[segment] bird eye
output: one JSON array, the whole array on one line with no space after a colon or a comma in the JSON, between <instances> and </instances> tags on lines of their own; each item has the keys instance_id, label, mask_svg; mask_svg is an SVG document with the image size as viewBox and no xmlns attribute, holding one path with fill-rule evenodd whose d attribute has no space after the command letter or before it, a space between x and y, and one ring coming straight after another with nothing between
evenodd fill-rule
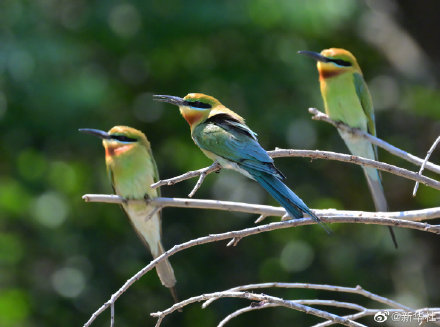
<instances>
[{"instance_id":1,"label":"bird eye","mask_svg":"<svg viewBox=\"0 0 440 327\"><path fill-rule=\"evenodd\" d=\"M207 109L211 108L211 105L209 104L198 101L186 101L186 104L189 106L198 108Z\"/></svg>"},{"instance_id":2,"label":"bird eye","mask_svg":"<svg viewBox=\"0 0 440 327\"><path fill-rule=\"evenodd\" d=\"M114 139L115 139L122 142L136 142L137 140L133 138L128 137L123 135L111 135L111 138Z\"/></svg>"},{"instance_id":3,"label":"bird eye","mask_svg":"<svg viewBox=\"0 0 440 327\"><path fill-rule=\"evenodd\" d=\"M347 67L353 65L349 62L341 59L331 59L330 61L340 66L344 66Z\"/></svg>"}]
</instances>

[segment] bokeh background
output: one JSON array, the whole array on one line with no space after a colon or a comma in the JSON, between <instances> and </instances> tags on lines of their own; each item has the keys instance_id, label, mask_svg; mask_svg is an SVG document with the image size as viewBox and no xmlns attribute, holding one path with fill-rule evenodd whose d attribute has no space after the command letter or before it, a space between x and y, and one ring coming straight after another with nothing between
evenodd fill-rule
<instances>
[{"instance_id":1,"label":"bokeh background","mask_svg":"<svg viewBox=\"0 0 440 327\"><path fill-rule=\"evenodd\" d=\"M379 137L422 157L440 132L440 93L438 89L440 49L439 2L434 0L417 4L412 1L301 0L195 1L167 1L1 0L0 11L0 326L79 326L129 278L151 260L117 205L82 202L81 196L86 193L112 193L105 169L103 149L98 139L76 132L83 127L105 129L122 123L143 130L150 140L162 178L207 166L211 162L193 145L188 126L173 106L152 102L152 94L184 95L194 91L212 95L247 119L249 126L258 133L260 142L267 150L277 147L316 149L348 152L333 126L311 120L307 107L323 108L314 61L296 54L297 50L319 50L333 46L347 48L357 56L373 96ZM272 281L325 283L351 287L357 285L414 307L440 306L440 277L439 238L431 234L410 230L396 229L400 248L395 251L385 227L366 225L333 225L334 235L329 237L316 225L246 237L235 248L225 248L226 243L215 243L190 249L171 257L178 281L177 288L181 299L242 284ZM277 166L287 175L289 184L311 208L373 210L373 205L360 167L331 161L312 161L300 158L276 159ZM163 213L164 246L168 247L200 236L253 226L255 216L193 209L165 209ZM167 289L162 287L154 271L132 286L116 303L116 326L153 326L155 322L148 314L173 304ZM223 171L209 176L195 197L268 204L277 204L253 182L234 172ZM414 200L411 195L413 182L384 173L384 185L391 210L407 210L440 205L439 193L422 186ZM247 301L225 299L204 310L194 304L166 319L163 326L212 326ZM285 309L270 309L240 316L230 326L264 326L269 324L305 326L320 321L316 318ZM370 304L358 297L303 290L271 291L285 298L335 298ZM185 197L194 185L195 179L161 189L164 196ZM415 170L400 159L380 151L381 160ZM94 326L109 326L109 312L96 319ZM370 317L362 321L369 326L375 324Z\"/></svg>"}]
</instances>

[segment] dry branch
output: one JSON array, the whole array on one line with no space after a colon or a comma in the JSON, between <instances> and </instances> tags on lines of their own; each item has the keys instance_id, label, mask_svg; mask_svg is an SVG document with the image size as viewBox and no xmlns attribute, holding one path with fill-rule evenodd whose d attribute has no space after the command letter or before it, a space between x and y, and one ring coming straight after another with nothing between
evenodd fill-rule
<instances>
[{"instance_id":1,"label":"dry branch","mask_svg":"<svg viewBox=\"0 0 440 327\"><path fill-rule=\"evenodd\" d=\"M199 245L233 238L240 239L248 236L279 229L292 228L292 227L315 224L316 222L310 218L302 218L300 219L294 219L262 225L237 231L233 231L201 237L175 246L160 256L155 259L131 278L116 292L112 295L111 299L98 309L84 326L85 327L89 326L96 318L99 315L115 302L119 296L123 294L131 285L152 269L160 262L172 255L188 248ZM235 206L240 209L235 211L274 215L275 211L282 214L285 213L284 209L274 207L257 205L251 205L243 203L225 202L209 200L177 199L167 198L156 198L149 203L163 207L172 206L183 207L212 208L213 206L219 209L231 211ZM419 222L400 219L379 217L379 213L370 214L365 212L363 216L336 216L337 210L330 210L330 215L327 217L322 216L323 221L329 223L354 223L375 224L397 226L407 228L411 228L440 234L440 226L431 225ZM83 197L85 201L97 201L111 203L121 203L126 200L118 196L100 195L86 195ZM397 216L405 216L404 212L399 212ZM422 216L428 216L432 213L422 213ZM440 210L440 208L437 208L437 217ZM414 218L410 211L409 217ZM140 201L138 200L127 200L130 201ZM343 212L346 215L348 211ZM387 213L388 216L393 213Z\"/></svg>"},{"instance_id":2,"label":"dry branch","mask_svg":"<svg viewBox=\"0 0 440 327\"><path fill-rule=\"evenodd\" d=\"M284 208L265 205L251 204L239 202L182 198L170 198L160 197L150 200L126 200L117 195L85 194L82 199L87 202L99 202L106 203L121 204L127 201L140 202L147 201L150 205L157 206L161 208L170 207L208 209L254 214L266 217L271 216L281 217L287 214ZM399 225L410 228L409 225L400 225L406 222L415 222L440 218L440 207L406 211L386 212L378 212L356 211L329 209L316 209L312 211L326 222L332 223L372 223L382 225ZM305 217L304 224L312 224L312 220ZM440 228L435 225L428 225L435 228ZM401 223L392 223L393 220Z\"/></svg>"},{"instance_id":3,"label":"dry branch","mask_svg":"<svg viewBox=\"0 0 440 327\"><path fill-rule=\"evenodd\" d=\"M278 222L258 226L237 231L232 231L219 234L213 234L188 241L182 244L176 245L152 261L146 266L132 277L116 292L111 297L111 299L104 303L91 317L85 324L84 327L90 326L93 321L104 311L116 301L131 285L142 277L146 273L154 268L158 263L175 254L188 248L195 246L233 238L243 238L248 236L270 231L280 229L290 228L295 226L308 225L316 223L313 219L306 218L294 219L288 221ZM359 223L380 223L387 225L406 227L435 232L440 234L440 227L436 226L432 226L424 223L385 218L358 218L329 217L325 219L326 222L346 222L349 220ZM115 198L113 198L113 203L116 203ZM116 199L122 201L121 197ZM89 195L89 199L94 197Z\"/></svg>"},{"instance_id":4,"label":"dry branch","mask_svg":"<svg viewBox=\"0 0 440 327\"><path fill-rule=\"evenodd\" d=\"M292 283L270 282L265 283L251 284L235 287L228 290L229 291L248 291L257 289L276 288L299 289L305 289L322 290L326 291L335 292L357 294L396 309L400 309L408 311L415 311L411 308L394 301L384 297L378 295L368 291L364 289L359 285L355 287L346 287L323 284L301 283ZM205 308L217 299L212 299L205 302L202 307Z\"/></svg>"},{"instance_id":5,"label":"dry branch","mask_svg":"<svg viewBox=\"0 0 440 327\"><path fill-rule=\"evenodd\" d=\"M302 157L316 159L334 160L344 162L371 167L399 176L418 182L435 189L440 190L440 182L428 177L421 175L416 172L412 171L389 164L361 157L345 154L337 153L329 151L311 150L278 149L277 149L272 151L268 151L268 153L272 158L289 157ZM206 175L220 169L218 163L215 163L208 167L193 171L171 178L159 181L156 183L151 185L151 187L156 187L164 185L173 185L179 182L195 177L202 176L191 193L192 196L198 188Z\"/></svg>"},{"instance_id":6,"label":"dry branch","mask_svg":"<svg viewBox=\"0 0 440 327\"><path fill-rule=\"evenodd\" d=\"M368 140L372 143L396 156L401 158L418 166L420 166L423 164L424 160L398 148L381 139L374 136L361 130L356 128L352 128L345 124L341 122L337 122L331 119L324 113L320 111L315 108L309 108L309 112L313 115L312 119L317 120L323 121L329 123L339 129L357 136L364 138ZM434 164L428 161L425 168L439 174L440 174L440 166Z\"/></svg>"},{"instance_id":7,"label":"dry branch","mask_svg":"<svg viewBox=\"0 0 440 327\"><path fill-rule=\"evenodd\" d=\"M159 327L163 318L175 311L189 304L208 300L212 298L222 298L229 297L242 298L255 301L262 303L268 303L304 312L333 322L352 327L365 327L365 325L356 322L328 312L316 309L306 305L301 304L295 301L290 301L282 299L278 297L271 296L264 294L257 294L245 292L235 292L226 291L222 292L218 292L196 296L185 300L175 304L171 307L163 311L152 313L151 316L159 318L156 327Z\"/></svg>"},{"instance_id":8,"label":"dry branch","mask_svg":"<svg viewBox=\"0 0 440 327\"><path fill-rule=\"evenodd\" d=\"M422 164L418 173L420 175L422 175L422 173L430 157L440 141L440 135L434 142L431 147L428 151L426 156ZM415 197L419 186L419 182L416 182L416 183L413 190L413 197Z\"/></svg>"},{"instance_id":9,"label":"dry branch","mask_svg":"<svg viewBox=\"0 0 440 327\"><path fill-rule=\"evenodd\" d=\"M175 304L167 309L150 315L159 318L156 327L159 327L164 317L192 303L204 301L203 308L218 299L234 297L239 297L257 301L249 306L236 310L224 318L217 326L222 327L232 319L246 312L257 310L282 306L301 311L326 319L326 321L317 324L314 326L329 326L337 323L349 326L366 326L353 320L370 315L374 315L385 310L389 313L400 313L407 316L414 315L420 322L425 321L434 321L440 318L440 308L425 308L416 310L384 297L375 294L365 290L359 286L353 288L329 285L301 283L263 283L261 284L252 284L235 287L228 290L195 296ZM248 293L248 291L265 288L273 288L271 287L310 289L331 291L336 292L357 294L380 303L385 304L389 307L385 309L381 308L370 309L356 303L332 300L308 299L287 300L265 294ZM350 310L359 311L355 313L343 316L336 316L326 311L317 310L309 306L321 306L343 308ZM304 306L310 310L305 312Z\"/></svg>"}]
</instances>

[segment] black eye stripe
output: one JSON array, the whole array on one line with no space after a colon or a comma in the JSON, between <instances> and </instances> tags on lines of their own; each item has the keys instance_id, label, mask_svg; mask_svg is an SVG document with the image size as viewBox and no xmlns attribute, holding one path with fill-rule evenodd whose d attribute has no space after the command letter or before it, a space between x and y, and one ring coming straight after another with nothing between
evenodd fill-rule
<instances>
[{"instance_id":1,"label":"black eye stripe","mask_svg":"<svg viewBox=\"0 0 440 327\"><path fill-rule=\"evenodd\" d=\"M351 66L353 65L349 62L341 59L330 59L328 60L340 66L344 66L349 67L347 66Z\"/></svg>"},{"instance_id":2,"label":"black eye stripe","mask_svg":"<svg viewBox=\"0 0 440 327\"><path fill-rule=\"evenodd\" d=\"M122 142L136 142L137 140L133 138L128 137L123 135L111 135L111 138L114 139L115 139Z\"/></svg>"},{"instance_id":3,"label":"black eye stripe","mask_svg":"<svg viewBox=\"0 0 440 327\"><path fill-rule=\"evenodd\" d=\"M186 105L198 108L208 109L212 107L210 104L205 103L198 101L185 101L185 103Z\"/></svg>"}]
</instances>

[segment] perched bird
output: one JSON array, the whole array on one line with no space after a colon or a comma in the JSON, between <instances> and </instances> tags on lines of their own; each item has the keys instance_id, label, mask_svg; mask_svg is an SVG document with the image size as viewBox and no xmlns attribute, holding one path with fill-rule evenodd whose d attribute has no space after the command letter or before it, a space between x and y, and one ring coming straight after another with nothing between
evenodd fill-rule
<instances>
[{"instance_id":1,"label":"perched bird","mask_svg":"<svg viewBox=\"0 0 440 327\"><path fill-rule=\"evenodd\" d=\"M374 110L371 96L359 65L354 55L345 49L333 48L323 50L319 53L308 51L299 51L299 53L317 60L317 67L319 74L320 88L324 103L326 113L333 120L342 122L351 127L359 129L376 136ZM378 160L377 148L365 139L354 136L351 134L338 129L338 131L353 155L364 157L369 159ZM381 181L381 177L378 171L374 168L364 166L363 168L374 202L377 211L387 211L388 207ZM389 227L392 239L397 249L397 242L393 230Z\"/></svg>"},{"instance_id":2,"label":"perched bird","mask_svg":"<svg viewBox=\"0 0 440 327\"><path fill-rule=\"evenodd\" d=\"M283 206L292 218L301 218L305 212L323 226L328 232L329 230L298 196L283 183L285 177L274 165L273 160L259 144L255 133L246 125L243 118L223 105L216 98L200 93L190 93L183 98L165 95L153 95L154 100L173 104L179 106L182 115L190 126L192 139L207 157L219 163L221 167L235 170L256 181Z\"/></svg>"},{"instance_id":3,"label":"perched bird","mask_svg":"<svg viewBox=\"0 0 440 327\"><path fill-rule=\"evenodd\" d=\"M102 139L105 150L105 159L107 170L114 192L126 199L150 199L160 196L160 191L149 186L159 179L157 167L151 149L150 144L144 133L131 127L121 126L115 126L107 132L94 129L80 129L81 132L97 136ZM165 252L161 242L161 216L159 211L144 202L126 202L121 205L138 236L150 250L154 259ZM169 289L175 301L178 302L175 289L176 280L172 266L167 258L156 266L157 273L162 284Z\"/></svg>"}]
</instances>

